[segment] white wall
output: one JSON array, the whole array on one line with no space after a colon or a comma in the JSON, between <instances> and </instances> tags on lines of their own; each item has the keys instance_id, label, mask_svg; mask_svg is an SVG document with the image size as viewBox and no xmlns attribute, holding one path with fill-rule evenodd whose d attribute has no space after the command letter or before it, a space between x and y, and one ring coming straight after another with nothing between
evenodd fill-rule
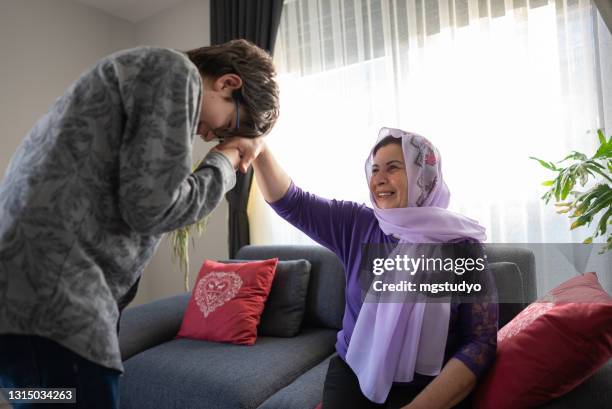
<instances>
[{"instance_id":1,"label":"white wall","mask_svg":"<svg viewBox=\"0 0 612 409\"><path fill-rule=\"evenodd\" d=\"M0 0L0 178L3 176L11 156L27 132L35 122L78 76L99 59L115 51L140 45L155 45L185 50L210 44L209 0L187 0L137 23L133 23L71 0ZM137 296L132 306L183 291L183 278L170 261L168 244L165 239L145 270ZM192 283L204 258L222 259L227 257L227 203L223 202L210 218L208 230L203 238L196 240L195 250L191 250ZM203 142L196 142L194 159L202 157L210 147Z\"/></svg>"},{"instance_id":2,"label":"white wall","mask_svg":"<svg viewBox=\"0 0 612 409\"><path fill-rule=\"evenodd\" d=\"M139 44L160 46L184 50L210 45L210 9L209 0L186 0L177 5L162 11L140 22L135 25L136 38Z\"/></svg>"},{"instance_id":3,"label":"white wall","mask_svg":"<svg viewBox=\"0 0 612 409\"><path fill-rule=\"evenodd\" d=\"M100 58L115 51L135 45L134 27L125 21L69 0L0 0L0 9L0 171L3 176L11 156L22 139L34 123L79 75Z\"/></svg>"}]
</instances>

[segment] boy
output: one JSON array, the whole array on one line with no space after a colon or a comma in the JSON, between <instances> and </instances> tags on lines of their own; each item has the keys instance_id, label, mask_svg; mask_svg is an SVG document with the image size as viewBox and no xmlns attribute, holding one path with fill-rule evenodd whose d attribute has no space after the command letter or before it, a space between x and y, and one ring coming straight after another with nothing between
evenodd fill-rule
<instances>
[{"instance_id":1,"label":"boy","mask_svg":"<svg viewBox=\"0 0 612 409\"><path fill-rule=\"evenodd\" d=\"M118 379L122 366L116 330L120 312L133 298L139 277L160 242L162 234L193 223L210 213L234 185L237 166L244 172L260 148L259 137L270 131L278 116L278 89L270 56L246 40L235 40L219 46L206 47L182 53L163 48L143 47L122 51L103 59L79 78L32 128L12 158L0 188L0 387L75 387L78 408L118 408ZM247 136L255 139L240 144L240 148L212 148L196 171L191 171L191 149L195 132L206 140Z\"/></svg>"}]
</instances>

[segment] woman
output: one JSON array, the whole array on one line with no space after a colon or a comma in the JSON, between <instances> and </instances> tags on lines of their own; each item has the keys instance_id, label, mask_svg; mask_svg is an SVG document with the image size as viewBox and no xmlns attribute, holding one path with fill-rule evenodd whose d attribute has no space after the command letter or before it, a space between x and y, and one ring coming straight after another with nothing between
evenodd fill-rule
<instances>
[{"instance_id":1,"label":"woman","mask_svg":"<svg viewBox=\"0 0 612 409\"><path fill-rule=\"evenodd\" d=\"M351 202L323 199L299 189L279 166L266 147L253 163L257 180L264 198L277 213L316 241L336 253L343 263L346 273L346 305L342 329L338 334L336 346L338 356L331 360L324 385L323 408L367 408L371 407L414 408L451 408L463 401L495 357L497 324L497 304L492 302L462 303L363 303L358 275L364 243L380 243L394 246L405 243L441 243L461 241L481 241L485 240L484 229L471 219L446 210L450 195L442 177L439 153L424 137L395 129L383 128L366 164L366 168L373 209ZM419 338L427 340L419 344Z\"/></svg>"}]
</instances>

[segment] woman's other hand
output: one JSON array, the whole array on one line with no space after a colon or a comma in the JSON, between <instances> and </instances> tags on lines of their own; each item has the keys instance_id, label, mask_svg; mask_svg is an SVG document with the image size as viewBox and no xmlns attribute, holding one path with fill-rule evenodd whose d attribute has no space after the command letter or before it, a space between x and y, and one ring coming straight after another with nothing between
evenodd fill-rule
<instances>
[{"instance_id":1,"label":"woman's other hand","mask_svg":"<svg viewBox=\"0 0 612 409\"><path fill-rule=\"evenodd\" d=\"M413 401L400 409L448 409L453 407L462 401L475 387L477 379L473 372L461 361L455 358L451 358L446 364L438 376L422 391L417 395Z\"/></svg>"}]
</instances>

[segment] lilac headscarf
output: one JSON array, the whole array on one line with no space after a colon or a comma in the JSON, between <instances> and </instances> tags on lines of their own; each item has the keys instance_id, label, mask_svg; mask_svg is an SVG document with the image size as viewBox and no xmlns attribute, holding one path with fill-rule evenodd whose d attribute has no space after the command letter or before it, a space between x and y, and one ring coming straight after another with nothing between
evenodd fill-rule
<instances>
[{"instance_id":1,"label":"lilac headscarf","mask_svg":"<svg viewBox=\"0 0 612 409\"><path fill-rule=\"evenodd\" d=\"M384 403L393 382L411 382L415 373L432 376L438 375L442 368L450 318L450 302L407 302L381 303L373 301L373 296L368 303L368 294L359 314L346 354L346 361L358 377L361 390L367 398L376 403ZM375 215L383 232L399 237L401 245L423 243L442 243L464 238L482 242L486 239L485 229L474 220L447 210L450 198L450 192L442 177L441 159L438 151L427 139L419 135L392 128L381 128L377 142L390 135L401 140L408 181L408 208L381 209L377 207L374 197L370 195ZM373 150L367 159L365 167L368 184L370 180L373 155Z\"/></svg>"}]
</instances>

